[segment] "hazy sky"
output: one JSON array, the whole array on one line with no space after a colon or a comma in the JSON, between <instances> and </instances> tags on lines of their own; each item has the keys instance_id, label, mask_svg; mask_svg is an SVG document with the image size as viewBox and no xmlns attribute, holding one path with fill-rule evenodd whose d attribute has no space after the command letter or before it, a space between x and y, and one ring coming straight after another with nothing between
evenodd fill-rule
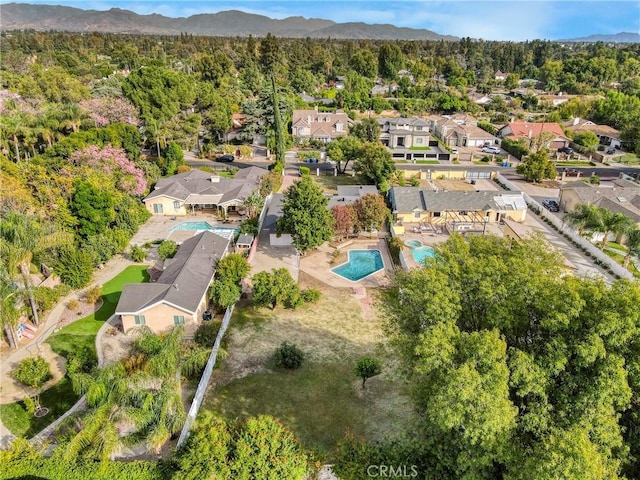
<instances>
[{"instance_id":1,"label":"hazy sky","mask_svg":"<svg viewBox=\"0 0 640 480\"><path fill-rule=\"evenodd\" d=\"M493 40L512 40L516 41L539 38L552 39L574 38L597 33L610 34L621 32L640 32L640 0L620 1L584 1L562 0L530 1L525 0L479 1L429 1L411 0L399 1L377 0L344 0L340 1L308 0L272 0L268 1L248 0L191 0L187 1L137 0L124 1L116 0L33 0L21 3L66 5L84 9L107 10L113 7L131 10L140 14L158 13L170 17L186 17L194 14L209 13L234 9L280 19L290 16L299 16L321 18L341 22L387 23L398 26L429 29L437 33Z\"/></svg>"}]
</instances>

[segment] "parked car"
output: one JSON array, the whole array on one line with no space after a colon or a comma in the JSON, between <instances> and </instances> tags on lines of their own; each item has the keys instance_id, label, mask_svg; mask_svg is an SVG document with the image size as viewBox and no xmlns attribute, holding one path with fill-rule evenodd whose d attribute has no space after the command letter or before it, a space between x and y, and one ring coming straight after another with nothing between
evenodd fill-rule
<instances>
[{"instance_id":1,"label":"parked car","mask_svg":"<svg viewBox=\"0 0 640 480\"><path fill-rule=\"evenodd\" d=\"M552 212L559 212L560 209L558 204L555 200L551 199L545 199L542 201L542 205L547 209Z\"/></svg>"},{"instance_id":2,"label":"parked car","mask_svg":"<svg viewBox=\"0 0 640 480\"><path fill-rule=\"evenodd\" d=\"M495 146L485 146L483 147L482 148L482 152L494 154L499 154L501 153L501 149L499 147Z\"/></svg>"},{"instance_id":3,"label":"parked car","mask_svg":"<svg viewBox=\"0 0 640 480\"><path fill-rule=\"evenodd\" d=\"M305 161L305 163L318 163L318 159L316 158L306 158Z\"/></svg>"},{"instance_id":4,"label":"parked car","mask_svg":"<svg viewBox=\"0 0 640 480\"><path fill-rule=\"evenodd\" d=\"M571 154L574 152L573 148L566 146L558 148L558 152L567 154Z\"/></svg>"},{"instance_id":5,"label":"parked car","mask_svg":"<svg viewBox=\"0 0 640 480\"><path fill-rule=\"evenodd\" d=\"M219 162L233 162L234 160L234 156L229 154L227 155L223 155L219 157L216 158L216 161Z\"/></svg>"}]
</instances>

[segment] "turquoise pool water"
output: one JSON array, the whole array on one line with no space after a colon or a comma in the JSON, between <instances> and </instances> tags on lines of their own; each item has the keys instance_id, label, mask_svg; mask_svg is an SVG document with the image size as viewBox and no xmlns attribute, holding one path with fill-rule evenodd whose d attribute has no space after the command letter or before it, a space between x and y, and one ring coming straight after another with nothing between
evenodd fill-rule
<instances>
[{"instance_id":1,"label":"turquoise pool water","mask_svg":"<svg viewBox=\"0 0 640 480\"><path fill-rule=\"evenodd\" d=\"M422 264L425 258L432 258L436 255L432 247L424 246L423 247L415 248L410 249L411 254L415 261Z\"/></svg>"},{"instance_id":2,"label":"turquoise pool water","mask_svg":"<svg viewBox=\"0 0 640 480\"><path fill-rule=\"evenodd\" d=\"M217 234L225 238L232 240L236 234L239 230L235 228L225 227L215 227L211 225L205 221L199 221L197 222L183 222L170 228L169 233L180 230L199 231L207 230Z\"/></svg>"},{"instance_id":3,"label":"turquoise pool water","mask_svg":"<svg viewBox=\"0 0 640 480\"><path fill-rule=\"evenodd\" d=\"M348 253L348 262L332 269L332 272L348 280L355 282L360 280L384 268L384 264L380 250L350 250Z\"/></svg>"}]
</instances>

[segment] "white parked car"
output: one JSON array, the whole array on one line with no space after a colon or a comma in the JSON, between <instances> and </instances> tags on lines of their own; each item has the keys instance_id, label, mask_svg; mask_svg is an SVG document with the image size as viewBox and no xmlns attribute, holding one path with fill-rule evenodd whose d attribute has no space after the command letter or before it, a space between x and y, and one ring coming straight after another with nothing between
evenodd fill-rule
<instances>
[{"instance_id":1,"label":"white parked car","mask_svg":"<svg viewBox=\"0 0 640 480\"><path fill-rule=\"evenodd\" d=\"M499 147L495 146L485 146L482 148L482 152L494 154L499 154L501 153L501 149Z\"/></svg>"}]
</instances>

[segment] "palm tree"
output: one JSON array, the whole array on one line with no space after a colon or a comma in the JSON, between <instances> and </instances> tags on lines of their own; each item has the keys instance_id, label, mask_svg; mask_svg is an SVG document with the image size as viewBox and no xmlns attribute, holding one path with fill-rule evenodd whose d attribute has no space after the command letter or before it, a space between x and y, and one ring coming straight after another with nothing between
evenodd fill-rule
<instances>
[{"instance_id":1,"label":"palm tree","mask_svg":"<svg viewBox=\"0 0 640 480\"><path fill-rule=\"evenodd\" d=\"M34 296L30 273L30 267L32 258L45 250L72 242L72 234L59 231L56 226L50 223L43 223L38 219L15 212L11 212L0 220L0 250L5 268L9 275L13 276L20 275L22 282L22 287L28 297L34 324L39 326L39 316Z\"/></svg>"},{"instance_id":2,"label":"palm tree","mask_svg":"<svg viewBox=\"0 0 640 480\"><path fill-rule=\"evenodd\" d=\"M616 235L619 235L631 230L631 228L635 225L632 219L621 213L614 213L605 208L599 208L599 222L592 227L595 231L603 233L603 237L599 248L603 251L607 244L609 234L612 233Z\"/></svg>"},{"instance_id":3,"label":"palm tree","mask_svg":"<svg viewBox=\"0 0 640 480\"><path fill-rule=\"evenodd\" d=\"M566 214L563 220L570 225L577 228L579 235L582 236L585 229L590 229L599 223L599 208L590 204L578 204L574 210Z\"/></svg>"},{"instance_id":4,"label":"palm tree","mask_svg":"<svg viewBox=\"0 0 640 480\"><path fill-rule=\"evenodd\" d=\"M633 254L640 258L640 228L636 226L636 227L627 232L626 236L626 240L627 254L625 255L623 267L628 268Z\"/></svg>"},{"instance_id":5,"label":"palm tree","mask_svg":"<svg viewBox=\"0 0 640 480\"><path fill-rule=\"evenodd\" d=\"M3 272L0 279L0 325L4 330L11 347L16 349L18 341L16 334L16 328L20 319L20 312L18 306L20 298L20 291L18 287L7 273Z\"/></svg>"},{"instance_id":6,"label":"palm tree","mask_svg":"<svg viewBox=\"0 0 640 480\"><path fill-rule=\"evenodd\" d=\"M253 190L250 195L245 198L242 205L246 208L248 216L252 218L257 216L259 211L262 207L264 203L264 199L257 190Z\"/></svg>"}]
</instances>

